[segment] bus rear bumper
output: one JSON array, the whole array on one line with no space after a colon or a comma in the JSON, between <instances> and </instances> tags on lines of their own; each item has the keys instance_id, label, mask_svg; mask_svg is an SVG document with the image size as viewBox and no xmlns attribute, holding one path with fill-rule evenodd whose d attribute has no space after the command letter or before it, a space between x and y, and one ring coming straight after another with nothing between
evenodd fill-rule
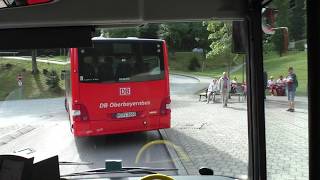
<instances>
[{"instance_id":1,"label":"bus rear bumper","mask_svg":"<svg viewBox=\"0 0 320 180\"><path fill-rule=\"evenodd\" d=\"M117 134L125 133L134 132L148 131L161 129L170 128L170 121L163 122L159 123L153 123L153 124L149 122L145 125L144 122L126 122L112 121L108 122L102 121L90 121L88 122L78 122L73 124L73 131L74 135L78 137L85 136L96 136L100 135Z\"/></svg>"}]
</instances>

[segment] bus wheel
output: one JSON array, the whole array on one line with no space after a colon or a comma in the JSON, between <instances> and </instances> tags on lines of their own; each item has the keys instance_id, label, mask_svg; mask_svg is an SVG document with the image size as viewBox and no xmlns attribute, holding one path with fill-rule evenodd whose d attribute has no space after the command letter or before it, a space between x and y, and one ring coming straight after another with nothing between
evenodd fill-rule
<instances>
[{"instance_id":1,"label":"bus wheel","mask_svg":"<svg viewBox=\"0 0 320 180\"><path fill-rule=\"evenodd\" d=\"M68 112L69 112L68 107L67 98L65 98L65 104L64 102L65 106L65 110Z\"/></svg>"}]
</instances>

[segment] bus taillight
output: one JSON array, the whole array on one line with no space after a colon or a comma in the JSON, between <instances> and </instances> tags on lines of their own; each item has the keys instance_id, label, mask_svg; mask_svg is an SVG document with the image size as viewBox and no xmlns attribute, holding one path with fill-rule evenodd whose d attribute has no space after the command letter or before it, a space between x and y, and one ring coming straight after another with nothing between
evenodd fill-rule
<instances>
[{"instance_id":1,"label":"bus taillight","mask_svg":"<svg viewBox=\"0 0 320 180\"><path fill-rule=\"evenodd\" d=\"M171 112L171 108L170 105L171 101L170 97L166 97L165 100L164 98L161 104L160 111L161 116L162 115L166 115L170 113Z\"/></svg>"},{"instance_id":2,"label":"bus taillight","mask_svg":"<svg viewBox=\"0 0 320 180\"><path fill-rule=\"evenodd\" d=\"M74 104L74 109L72 111L72 115L74 118L74 120L88 120L89 118L88 119L88 114L87 110L85 106L81 104L76 104L75 106Z\"/></svg>"}]
</instances>

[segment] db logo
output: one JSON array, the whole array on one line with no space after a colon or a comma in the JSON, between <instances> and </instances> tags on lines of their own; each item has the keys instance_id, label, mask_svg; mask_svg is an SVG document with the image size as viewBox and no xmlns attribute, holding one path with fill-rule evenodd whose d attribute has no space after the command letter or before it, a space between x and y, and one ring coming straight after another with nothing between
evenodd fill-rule
<instances>
[{"instance_id":1,"label":"db logo","mask_svg":"<svg viewBox=\"0 0 320 180\"><path fill-rule=\"evenodd\" d=\"M131 89L129 88L120 88L120 96L126 96L131 94Z\"/></svg>"},{"instance_id":2,"label":"db logo","mask_svg":"<svg viewBox=\"0 0 320 180\"><path fill-rule=\"evenodd\" d=\"M104 109L108 108L108 103L100 103L99 106L100 109Z\"/></svg>"}]
</instances>

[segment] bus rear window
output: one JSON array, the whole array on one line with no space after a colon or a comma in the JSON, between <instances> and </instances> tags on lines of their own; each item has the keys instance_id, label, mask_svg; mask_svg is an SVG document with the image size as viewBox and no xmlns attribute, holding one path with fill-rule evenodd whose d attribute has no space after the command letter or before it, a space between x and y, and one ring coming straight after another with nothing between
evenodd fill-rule
<instances>
[{"instance_id":1,"label":"bus rear window","mask_svg":"<svg viewBox=\"0 0 320 180\"><path fill-rule=\"evenodd\" d=\"M93 48L79 48L78 54L79 68L79 76L80 82L134 82L154 80L159 80L164 78L164 68L162 42L160 41L155 41L119 42L114 42L106 40L106 41L96 41Z\"/></svg>"}]
</instances>

